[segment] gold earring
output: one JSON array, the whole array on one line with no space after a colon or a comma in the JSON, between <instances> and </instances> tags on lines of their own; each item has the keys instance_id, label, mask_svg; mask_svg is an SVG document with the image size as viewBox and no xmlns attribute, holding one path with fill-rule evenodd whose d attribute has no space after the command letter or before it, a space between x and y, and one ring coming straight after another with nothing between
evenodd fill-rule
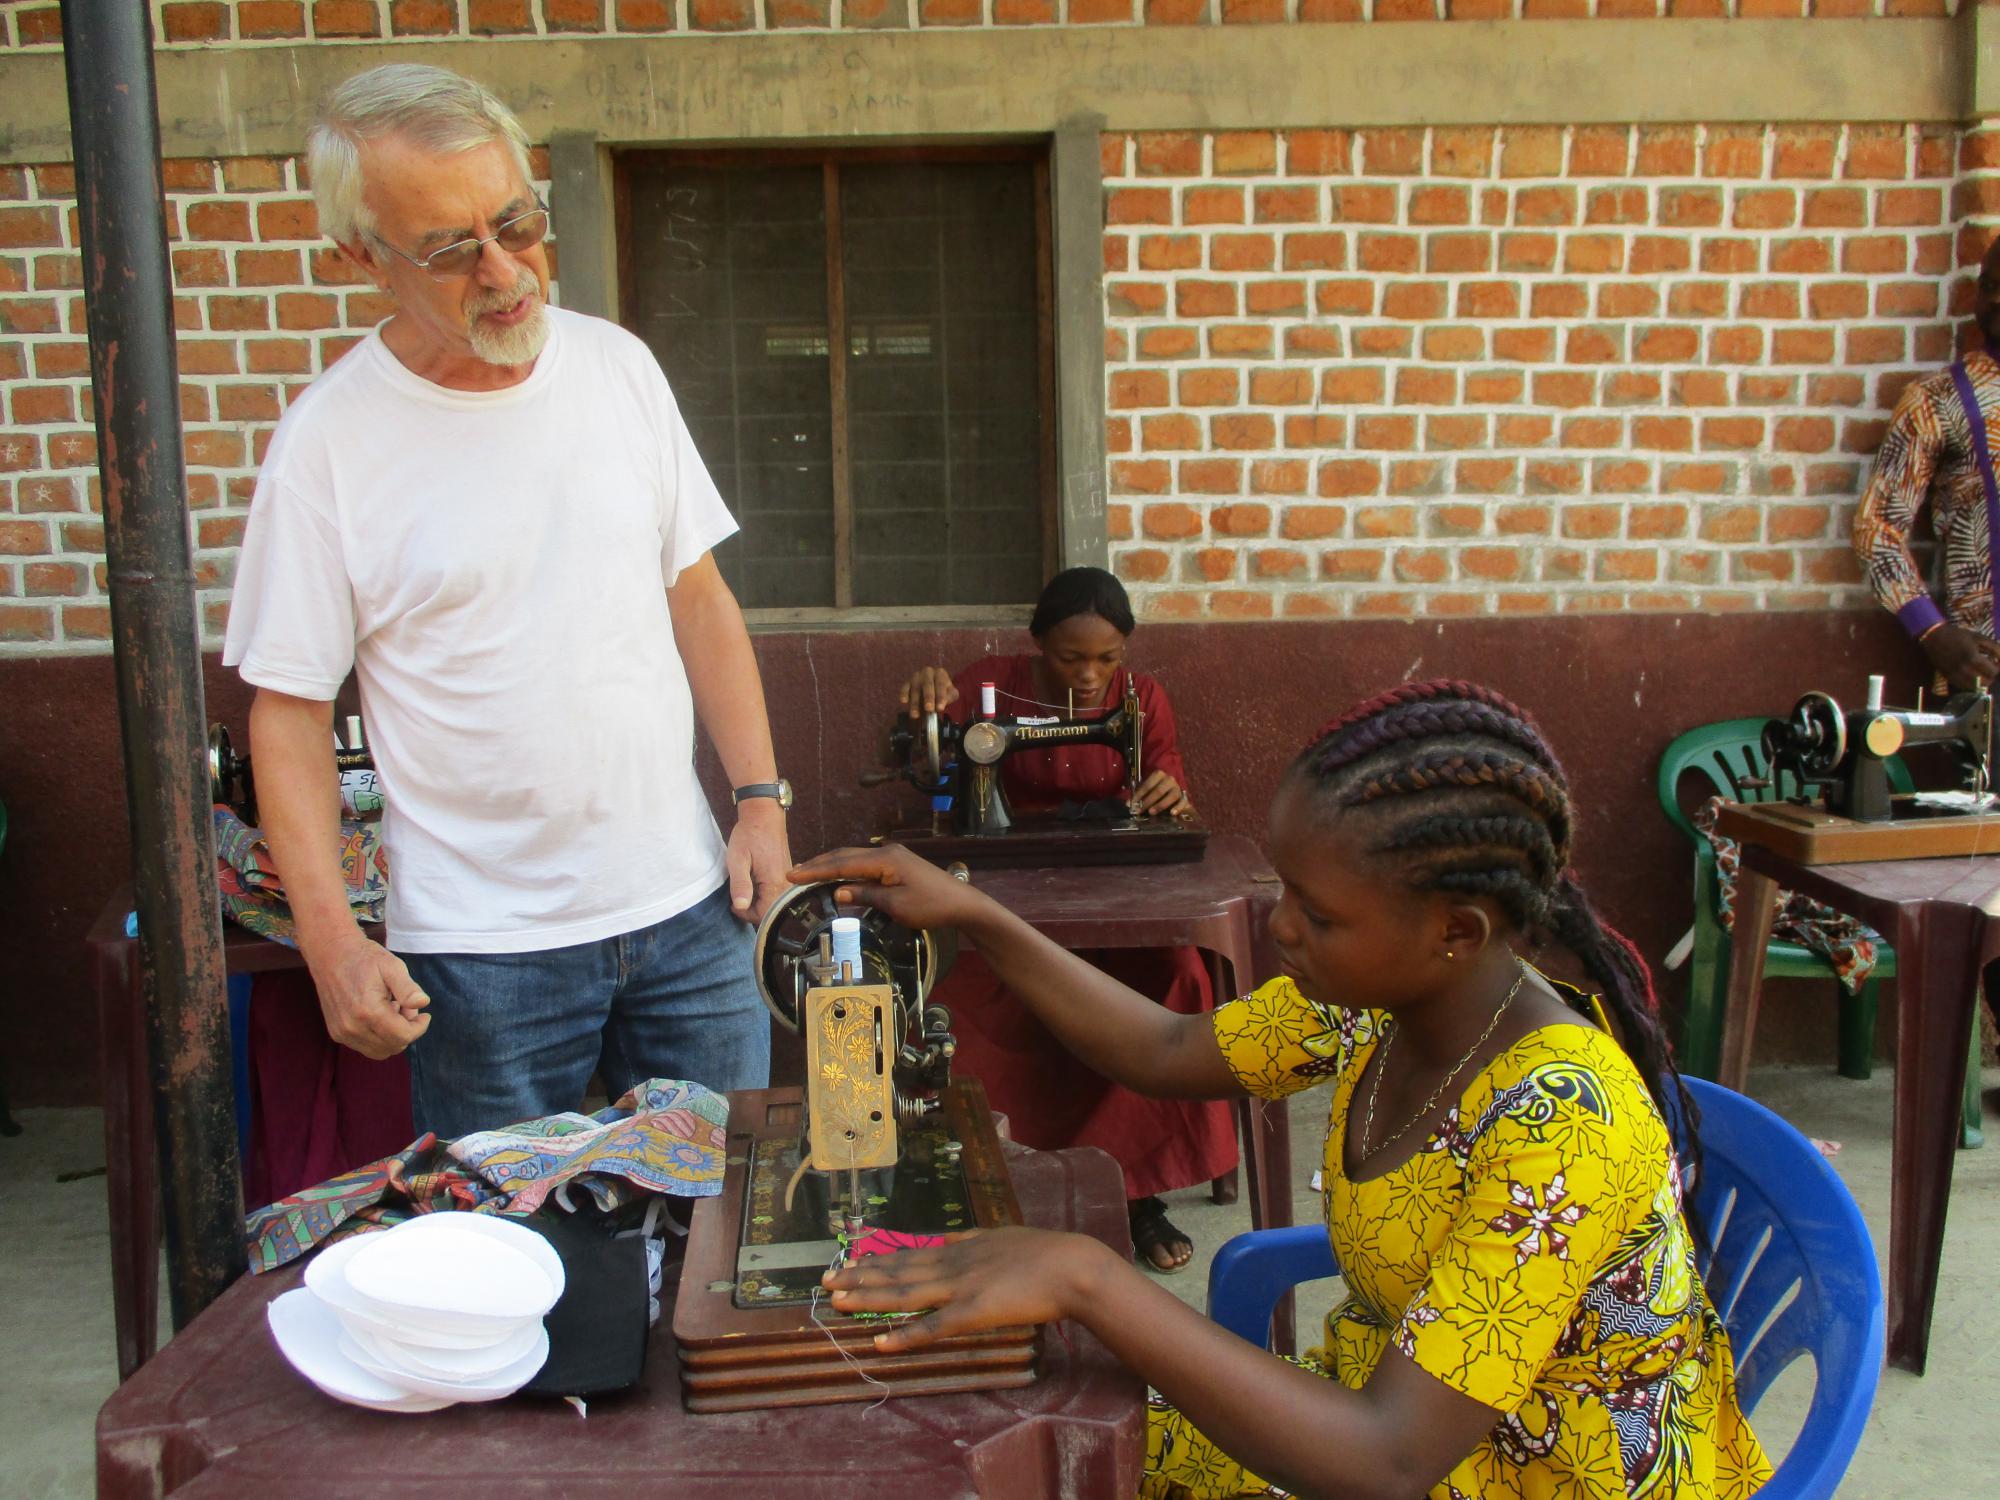
<instances>
[{"instance_id":1,"label":"gold earring","mask_svg":"<svg viewBox=\"0 0 2000 1500\"><path fill-rule=\"evenodd\" d=\"M1455 951L1448 949L1444 951L1444 958L1449 961L1455 959Z\"/></svg>"}]
</instances>

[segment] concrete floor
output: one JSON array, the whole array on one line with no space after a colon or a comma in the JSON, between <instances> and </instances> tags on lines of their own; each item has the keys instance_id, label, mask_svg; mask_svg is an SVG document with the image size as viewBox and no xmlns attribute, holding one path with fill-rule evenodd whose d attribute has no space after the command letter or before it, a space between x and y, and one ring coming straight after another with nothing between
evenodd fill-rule
<instances>
[{"instance_id":1,"label":"concrete floor","mask_svg":"<svg viewBox=\"0 0 2000 1500\"><path fill-rule=\"evenodd\" d=\"M93 1494L93 1433L96 1410L115 1385L100 1124L95 1110L29 1110L19 1114L24 1134L0 1141L0 1304L6 1307L0 1352L0 1496L7 1500L68 1500ZM2000 1339L2000 1300L1992 1295L2000 1240L2000 1120L1993 1111L2000 1073L1988 1070L1987 1148L1959 1155L1927 1376L1886 1372L1866 1435L1840 1494L1844 1500L1886 1500L1914 1493L1969 1495L1990 1491L1993 1408L1990 1379ZM1854 1192L1880 1248L1886 1245L1891 1071L1882 1067L1869 1083L1848 1082L1825 1070L1770 1070L1755 1074L1752 1092L1811 1135L1843 1143L1833 1164ZM1249 1227L1246 1206L1214 1206L1203 1191L1173 1197L1173 1215L1198 1243L1197 1262L1166 1283L1190 1302L1201 1303L1209 1253L1228 1236ZM1790 1446L1811 1391L1810 1368L1802 1363L1782 1377L1754 1418L1775 1458ZM1294 1101L1295 1213L1302 1221L1318 1212L1309 1184L1324 1123L1324 1098L1315 1093ZM1326 1298L1309 1294L1300 1316L1302 1343L1312 1341Z\"/></svg>"}]
</instances>

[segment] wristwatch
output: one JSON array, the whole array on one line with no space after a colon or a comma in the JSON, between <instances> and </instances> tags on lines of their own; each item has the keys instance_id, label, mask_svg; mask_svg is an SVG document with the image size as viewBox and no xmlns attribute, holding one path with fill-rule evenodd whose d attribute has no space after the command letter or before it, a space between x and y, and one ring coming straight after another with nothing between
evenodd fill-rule
<instances>
[{"instance_id":1,"label":"wristwatch","mask_svg":"<svg viewBox=\"0 0 2000 1500\"><path fill-rule=\"evenodd\" d=\"M770 798L777 801L781 809L788 810L793 806L793 789L787 780L781 778L774 782L750 784L732 789L732 802L740 806L745 800L757 798Z\"/></svg>"}]
</instances>

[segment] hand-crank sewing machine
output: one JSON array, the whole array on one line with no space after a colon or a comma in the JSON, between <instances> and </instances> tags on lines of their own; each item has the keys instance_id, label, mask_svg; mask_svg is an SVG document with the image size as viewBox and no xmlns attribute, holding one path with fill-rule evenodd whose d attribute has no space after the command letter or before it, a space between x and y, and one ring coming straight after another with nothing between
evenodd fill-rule
<instances>
[{"instance_id":1,"label":"hand-crank sewing machine","mask_svg":"<svg viewBox=\"0 0 2000 1500\"><path fill-rule=\"evenodd\" d=\"M673 1323L685 1403L692 1411L725 1411L1025 1385L1033 1380L1040 1333L1024 1326L953 1338L913 1353L882 1356L871 1344L879 1323L834 1312L819 1285L821 1274L853 1244L863 1252L920 1237L1022 1222L992 1118L979 1082L949 1076L954 1047L948 1012L925 1002L947 961L932 933L905 929L871 908L842 913L826 883L795 888L771 905L756 937L755 964L761 991L779 1023L805 1040L807 1086L732 1094L727 1165L721 1196L696 1202Z\"/></svg>"},{"instance_id":2,"label":"hand-crank sewing machine","mask_svg":"<svg viewBox=\"0 0 2000 1500\"><path fill-rule=\"evenodd\" d=\"M962 725L934 710L915 720L899 715L888 732L887 769L863 775L863 786L904 779L932 801L930 826L899 829L886 836L935 862L958 861L981 866L1174 862L1201 858L1208 831L1191 819L1135 815L1128 804L1145 777L1143 758L1144 713L1136 693L1129 691L1117 708L1098 716L1001 716L995 710L990 684L977 716ZM1023 815L1013 810L1003 787L1002 764L1009 755L1075 746L1103 746L1117 751L1126 764L1121 795L1049 814Z\"/></svg>"},{"instance_id":3,"label":"hand-crank sewing machine","mask_svg":"<svg viewBox=\"0 0 2000 1500\"><path fill-rule=\"evenodd\" d=\"M1963 693L1948 700L1942 712L1892 709L1883 705L1882 677L1870 677L1866 707L1847 713L1823 691L1804 694L1787 718L1769 721L1761 737L1767 776L1743 781L1744 786L1790 793L1793 800L1724 805L1716 829L1726 836L1767 846L1802 864L1820 864L1978 853L2000 853L2000 802L1992 790L1993 700L1987 693ZM1890 767L1903 750L1920 746L1942 746L1959 771L1961 786L1947 791L1897 792Z\"/></svg>"}]
</instances>

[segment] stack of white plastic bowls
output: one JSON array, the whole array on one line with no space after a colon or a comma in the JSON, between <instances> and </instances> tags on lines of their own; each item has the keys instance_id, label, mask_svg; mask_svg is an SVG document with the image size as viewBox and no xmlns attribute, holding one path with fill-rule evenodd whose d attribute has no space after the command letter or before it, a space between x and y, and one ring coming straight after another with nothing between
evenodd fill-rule
<instances>
[{"instance_id":1,"label":"stack of white plastic bowls","mask_svg":"<svg viewBox=\"0 0 2000 1500\"><path fill-rule=\"evenodd\" d=\"M545 1238L515 1222L470 1212L440 1212L414 1218L389 1230L346 1238L322 1250L307 1266L304 1285L275 1299L266 1310L272 1332L287 1361L326 1395L383 1412L418 1412L509 1396L540 1371L550 1347L542 1319L563 1293L563 1264Z\"/></svg>"}]
</instances>

